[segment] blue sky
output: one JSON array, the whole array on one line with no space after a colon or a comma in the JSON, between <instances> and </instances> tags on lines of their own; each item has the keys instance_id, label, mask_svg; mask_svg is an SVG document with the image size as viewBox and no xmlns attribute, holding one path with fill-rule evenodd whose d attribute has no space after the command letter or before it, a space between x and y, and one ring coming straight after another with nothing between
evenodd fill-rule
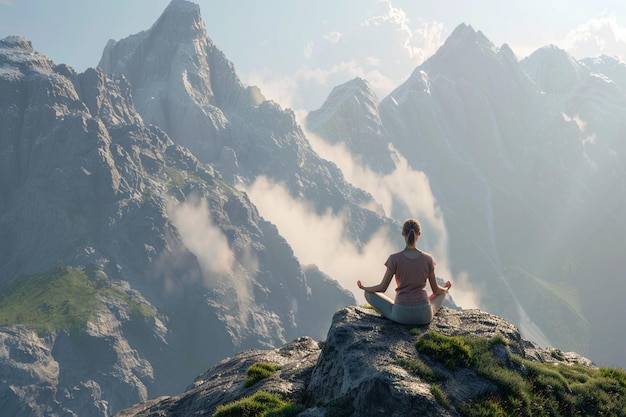
<instances>
[{"instance_id":1,"label":"blue sky","mask_svg":"<svg viewBox=\"0 0 626 417\"><path fill-rule=\"evenodd\" d=\"M374 88L380 99L405 80L413 69L434 53L459 23L466 23L481 31L497 46L507 43L521 60L541 46L555 44L579 58L606 53L626 60L626 2L606 0L553 0L549 1L451 0L438 1L420 0L319 0L315 2L295 0L197 0L206 26L207 34L234 64L238 74L244 83L258 85L267 97L296 110L312 110L318 108L334 86L357 76L365 77ZM0 38L10 35L21 35L31 40L36 50L47 55L57 63L66 63L81 71L97 65L104 47L109 39L117 40L149 28L169 4L170 0L0 0Z\"/></svg>"}]
</instances>

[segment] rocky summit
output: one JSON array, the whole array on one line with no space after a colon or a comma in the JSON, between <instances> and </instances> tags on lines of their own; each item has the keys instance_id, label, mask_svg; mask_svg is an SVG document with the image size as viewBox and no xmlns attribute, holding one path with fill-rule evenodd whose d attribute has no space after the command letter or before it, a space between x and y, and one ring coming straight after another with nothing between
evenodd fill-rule
<instances>
[{"instance_id":1,"label":"rocky summit","mask_svg":"<svg viewBox=\"0 0 626 417\"><path fill-rule=\"evenodd\" d=\"M446 362L434 354L425 354L417 341L435 334L454 341L456 337L500 342L491 344L492 356L507 372L518 372L522 375L528 374L532 364L560 364L569 369L588 369L591 373L597 369L591 361L575 353L565 353L558 350L542 348L533 342L522 338L517 328L503 319L479 310L455 310L444 307L429 325L415 328L394 323L380 316L374 309L351 306L336 312L326 340L319 343L308 337L299 338L277 349L267 350L248 350L218 363L196 379L186 392L174 397L161 397L119 412L115 417L186 416L238 415L235 407L228 415L223 409L264 393L277 394L292 404L292 415L311 417L318 416L464 416L463 407L490 395L495 396L502 388L476 365L451 370ZM258 363L274 364L278 370L270 376L252 385L246 382L251 366ZM419 377L410 364L420 360L436 377L431 379L423 372ZM439 387L447 400L442 400L434 386Z\"/></svg>"}]
</instances>

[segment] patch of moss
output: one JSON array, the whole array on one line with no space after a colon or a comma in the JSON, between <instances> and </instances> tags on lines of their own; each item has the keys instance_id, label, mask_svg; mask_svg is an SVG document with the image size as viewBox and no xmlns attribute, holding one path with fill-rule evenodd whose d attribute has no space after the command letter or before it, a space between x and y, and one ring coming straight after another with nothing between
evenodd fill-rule
<instances>
[{"instance_id":1,"label":"patch of moss","mask_svg":"<svg viewBox=\"0 0 626 417\"><path fill-rule=\"evenodd\" d=\"M57 268L50 273L40 274L21 279L5 291L5 295L0 302L0 323L6 325L22 325L32 328L38 332L66 330L71 331L81 330L92 317L98 304L97 290L91 284L82 270L70 268Z\"/></svg>"},{"instance_id":2,"label":"patch of moss","mask_svg":"<svg viewBox=\"0 0 626 417\"><path fill-rule=\"evenodd\" d=\"M560 350L556 349L550 352L550 355L554 358L560 361L564 361L564 359L565 359L563 354Z\"/></svg>"},{"instance_id":3,"label":"patch of moss","mask_svg":"<svg viewBox=\"0 0 626 417\"><path fill-rule=\"evenodd\" d=\"M433 382L440 381L446 379L445 376L435 371L422 361L418 358L405 358L398 360L398 364L408 372L413 375L425 381L429 382Z\"/></svg>"},{"instance_id":4,"label":"patch of moss","mask_svg":"<svg viewBox=\"0 0 626 417\"><path fill-rule=\"evenodd\" d=\"M264 391L259 391L253 395L227 404L219 405L212 417L292 417L303 411L302 407L284 399L278 394L269 393Z\"/></svg>"},{"instance_id":5,"label":"patch of moss","mask_svg":"<svg viewBox=\"0 0 626 417\"><path fill-rule=\"evenodd\" d=\"M456 403L445 393L445 383L431 391L438 401L445 395L462 415L467 417L522 416L557 416L588 415L619 416L626 415L626 371L619 368L603 368L597 369L576 364L572 365L534 362L515 355L510 355L511 361L502 361L494 352L494 347L498 344L506 344L506 340L501 336L489 339L470 335L451 337L430 331L415 342L420 352L427 355L451 368L467 367L474 370L477 374L497 385L496 391L482 397ZM453 359L454 354L459 354L462 359ZM509 368L503 362L512 364Z\"/></svg>"},{"instance_id":6,"label":"patch of moss","mask_svg":"<svg viewBox=\"0 0 626 417\"><path fill-rule=\"evenodd\" d=\"M435 398L436 401L441 405L446 408L450 408L451 404L450 401L445 393L438 384L433 384L431 387L431 393Z\"/></svg>"},{"instance_id":7,"label":"patch of moss","mask_svg":"<svg viewBox=\"0 0 626 417\"><path fill-rule=\"evenodd\" d=\"M164 169L166 173L169 178L168 189L176 187L183 189L186 182L186 178L184 174L180 171L173 167L168 166Z\"/></svg>"},{"instance_id":8,"label":"patch of moss","mask_svg":"<svg viewBox=\"0 0 626 417\"><path fill-rule=\"evenodd\" d=\"M168 191L175 187L177 187L183 191L187 185L191 183L200 184L205 184L214 183L210 176L206 175L206 179L203 171L198 171L194 174L187 171L181 170L171 166L165 167L165 173L169 179L168 184Z\"/></svg>"},{"instance_id":9,"label":"patch of moss","mask_svg":"<svg viewBox=\"0 0 626 417\"><path fill-rule=\"evenodd\" d=\"M86 271L78 268L64 267L59 267L49 272L22 278L4 291L4 295L0 301L0 325L22 325L31 328L40 333L47 332L57 332L63 330L72 332L83 330L89 320L93 318L97 309L102 305L102 295L110 295L120 299L128 304L131 312L145 317L156 315L156 310L146 304L134 299L120 290L110 287L102 280L90 280ZM94 273L93 268L88 268L89 273Z\"/></svg>"},{"instance_id":10,"label":"patch of moss","mask_svg":"<svg viewBox=\"0 0 626 417\"><path fill-rule=\"evenodd\" d=\"M423 333L424 335L424 330L422 328L418 327L414 327L409 329L410 333L415 336L421 336Z\"/></svg>"},{"instance_id":11,"label":"patch of moss","mask_svg":"<svg viewBox=\"0 0 626 417\"><path fill-rule=\"evenodd\" d=\"M430 330L417 340L416 345L419 352L432 356L437 361L441 363L447 368L451 370L455 370L459 368L468 367L472 365L474 359L472 350L463 337L457 336L447 336Z\"/></svg>"},{"instance_id":12,"label":"patch of moss","mask_svg":"<svg viewBox=\"0 0 626 417\"><path fill-rule=\"evenodd\" d=\"M261 380L266 378L270 376L281 368L277 365L266 362L256 362L248 368L247 373L247 378L245 382L245 386L249 387L255 384Z\"/></svg>"}]
</instances>

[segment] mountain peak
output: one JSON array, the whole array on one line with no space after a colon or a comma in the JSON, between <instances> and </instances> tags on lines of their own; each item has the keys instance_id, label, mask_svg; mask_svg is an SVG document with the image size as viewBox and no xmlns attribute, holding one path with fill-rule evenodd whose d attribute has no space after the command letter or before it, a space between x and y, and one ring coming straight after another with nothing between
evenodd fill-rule
<instances>
[{"instance_id":1,"label":"mountain peak","mask_svg":"<svg viewBox=\"0 0 626 417\"><path fill-rule=\"evenodd\" d=\"M198 5L194 3L187 0L172 0L166 9L166 10L170 10L175 9L184 12L199 14L200 10Z\"/></svg>"},{"instance_id":2,"label":"mountain peak","mask_svg":"<svg viewBox=\"0 0 626 417\"><path fill-rule=\"evenodd\" d=\"M21 50L25 52L34 52L31 42L27 39L23 37L19 36L8 36L0 40L0 48L2 49L11 48L9 49Z\"/></svg>"},{"instance_id":3,"label":"mountain peak","mask_svg":"<svg viewBox=\"0 0 626 417\"><path fill-rule=\"evenodd\" d=\"M581 82L584 75L584 71L578 63L569 53L553 44L549 44L539 49L520 62L525 71L541 90L548 92L562 92L570 89Z\"/></svg>"},{"instance_id":4,"label":"mountain peak","mask_svg":"<svg viewBox=\"0 0 626 417\"><path fill-rule=\"evenodd\" d=\"M463 23L457 26L449 37L445 43L449 42L454 44L458 43L463 44L474 44L482 48L495 49L493 44L481 31L477 31L470 25Z\"/></svg>"},{"instance_id":5,"label":"mountain peak","mask_svg":"<svg viewBox=\"0 0 626 417\"><path fill-rule=\"evenodd\" d=\"M355 77L355 78L345 83L344 86L347 86L357 88L361 90L366 90L371 91L371 87L369 83L366 79L359 77Z\"/></svg>"},{"instance_id":6,"label":"mountain peak","mask_svg":"<svg viewBox=\"0 0 626 417\"><path fill-rule=\"evenodd\" d=\"M357 77L343 84L334 87L323 105L317 112L319 112L325 109L333 110L332 108L341 104L348 100L352 99L357 96L365 100L368 105L376 107L378 103L378 99L370 85L364 78ZM310 112L314 114L316 112Z\"/></svg>"},{"instance_id":7,"label":"mountain peak","mask_svg":"<svg viewBox=\"0 0 626 417\"><path fill-rule=\"evenodd\" d=\"M583 59L578 62L594 74L600 74L608 78L614 82L624 91L626 91L626 64L617 57L608 55L601 55L596 57Z\"/></svg>"},{"instance_id":8,"label":"mountain peak","mask_svg":"<svg viewBox=\"0 0 626 417\"><path fill-rule=\"evenodd\" d=\"M435 54L431 57L422 65L415 70L412 77L421 77L420 73L423 69L426 73L437 72L446 73L448 77L453 78L475 70L479 68L478 73L484 72L484 67L500 60L498 48L481 32L475 30L472 26L463 23L457 26L453 32Z\"/></svg>"},{"instance_id":9,"label":"mountain peak","mask_svg":"<svg viewBox=\"0 0 626 417\"><path fill-rule=\"evenodd\" d=\"M46 55L36 52L33 48L31 41L21 36L10 36L0 40L0 75L4 74L6 75L10 74L15 75L19 72L28 72L33 71L46 74L54 71L54 64Z\"/></svg>"},{"instance_id":10,"label":"mountain peak","mask_svg":"<svg viewBox=\"0 0 626 417\"><path fill-rule=\"evenodd\" d=\"M344 143L353 155L359 156L365 164L380 172L390 172L394 165L390 157L383 158L382 155L389 155L387 142L382 134L383 129L378 110L379 101L375 93L365 79L357 77L341 85L334 87L324 104L317 110L312 111L307 115L306 124L308 129L330 143Z\"/></svg>"},{"instance_id":11,"label":"mountain peak","mask_svg":"<svg viewBox=\"0 0 626 417\"><path fill-rule=\"evenodd\" d=\"M449 38L457 39L460 38L469 36L473 36L477 33L476 32L471 25L465 23L461 23L455 28Z\"/></svg>"},{"instance_id":12,"label":"mountain peak","mask_svg":"<svg viewBox=\"0 0 626 417\"><path fill-rule=\"evenodd\" d=\"M166 33L169 38L174 41L192 40L199 37L204 38L206 34L204 23L201 17L200 9L197 4L184 0L172 0L159 18L152 27L152 32Z\"/></svg>"}]
</instances>

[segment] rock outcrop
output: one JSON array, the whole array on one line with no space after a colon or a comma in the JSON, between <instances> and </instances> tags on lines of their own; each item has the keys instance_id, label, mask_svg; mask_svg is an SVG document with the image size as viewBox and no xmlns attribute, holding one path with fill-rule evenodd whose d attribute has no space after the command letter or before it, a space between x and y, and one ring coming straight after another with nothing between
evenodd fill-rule
<instances>
[{"instance_id":1,"label":"rock outcrop","mask_svg":"<svg viewBox=\"0 0 626 417\"><path fill-rule=\"evenodd\" d=\"M261 391L278 393L303 407L300 417L320 417L328 415L333 407L341 407L343 416L459 416L453 407L442 406L433 396L430 383L411 374L399 364L401 360L417 357L416 336L407 326L400 325L383 318L374 310L358 307L346 307L335 314L326 340L318 343L307 337L300 338L278 349L268 350L249 350L222 361L197 378L185 393L172 397L164 397L140 404L116 414L116 417L157 417L191 415L212 415L219 404L226 404ZM507 362L512 354L533 361L594 366L589 360L575 353L561 353L554 355L555 350L541 348L533 342L522 338L517 328L500 318L479 310L455 310L443 308L429 325L420 327L420 332L435 331L448 336L467 335L490 338L500 335L507 343L498 354ZM495 388L492 383L468 369L452 372L432 362L433 367L447 374L446 389L452 400L461 401L477 398ZM250 387L245 384L247 369L256 362L269 362L281 367L276 373Z\"/></svg>"}]
</instances>

